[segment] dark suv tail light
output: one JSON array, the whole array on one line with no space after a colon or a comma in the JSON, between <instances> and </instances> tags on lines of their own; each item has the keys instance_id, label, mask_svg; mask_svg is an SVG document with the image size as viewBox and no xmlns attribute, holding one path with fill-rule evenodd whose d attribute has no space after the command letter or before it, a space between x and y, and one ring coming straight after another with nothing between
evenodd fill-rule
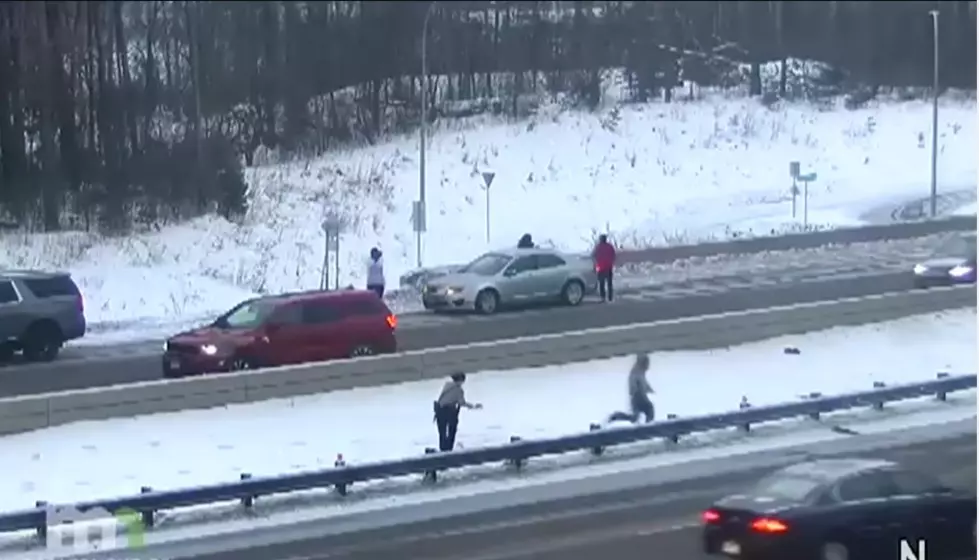
<instances>
[{"instance_id":1,"label":"dark suv tail light","mask_svg":"<svg viewBox=\"0 0 979 560\"><path fill-rule=\"evenodd\" d=\"M77 303L79 313L84 313L84 301L83 296L79 295L78 294Z\"/></svg>"},{"instance_id":2,"label":"dark suv tail light","mask_svg":"<svg viewBox=\"0 0 979 560\"><path fill-rule=\"evenodd\" d=\"M788 527L784 522L777 519L762 517L752 521L751 525L751 529L757 532L766 533L782 533L787 531Z\"/></svg>"},{"instance_id":3,"label":"dark suv tail light","mask_svg":"<svg viewBox=\"0 0 979 560\"><path fill-rule=\"evenodd\" d=\"M720 521L721 517L718 511L712 509L708 509L702 513L702 521L707 524L716 523Z\"/></svg>"},{"instance_id":4,"label":"dark suv tail light","mask_svg":"<svg viewBox=\"0 0 979 560\"><path fill-rule=\"evenodd\" d=\"M395 329L397 326L397 318L394 314L390 314L386 316L386 321L388 325L391 329Z\"/></svg>"}]
</instances>

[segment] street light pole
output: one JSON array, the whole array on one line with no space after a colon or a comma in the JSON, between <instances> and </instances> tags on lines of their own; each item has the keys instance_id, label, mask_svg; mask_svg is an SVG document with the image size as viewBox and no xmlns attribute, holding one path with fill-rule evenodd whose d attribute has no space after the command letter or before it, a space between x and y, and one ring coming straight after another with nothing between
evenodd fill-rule
<instances>
[{"instance_id":1,"label":"street light pole","mask_svg":"<svg viewBox=\"0 0 979 560\"><path fill-rule=\"evenodd\" d=\"M932 135L931 158L931 173L930 216L935 219L937 211L937 167L938 145L938 109L939 87L939 10L932 10L929 12L933 23L933 88L932 111Z\"/></svg>"},{"instance_id":2,"label":"street light pole","mask_svg":"<svg viewBox=\"0 0 979 560\"><path fill-rule=\"evenodd\" d=\"M417 221L416 229L416 254L418 267L422 267L422 240L423 234L421 225L426 221L426 153L427 131L428 86L427 46L428 26L436 1L433 0L429 5L423 20L421 47L421 55L422 77L420 142L419 147L419 192L418 197L419 203L415 213L421 214L415 217Z\"/></svg>"}]
</instances>

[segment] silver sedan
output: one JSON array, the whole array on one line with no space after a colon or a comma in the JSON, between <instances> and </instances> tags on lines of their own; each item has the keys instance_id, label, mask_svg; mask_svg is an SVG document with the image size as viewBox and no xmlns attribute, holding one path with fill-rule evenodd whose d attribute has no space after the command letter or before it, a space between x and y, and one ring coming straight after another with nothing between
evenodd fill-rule
<instances>
[{"instance_id":1,"label":"silver sedan","mask_svg":"<svg viewBox=\"0 0 979 560\"><path fill-rule=\"evenodd\" d=\"M580 304L586 294L594 292L597 287L597 279L591 259L587 256L567 255L547 249L533 248L489 252L479 257L456 272L432 279L421 289L424 308L434 310L473 310L483 314L491 314L504 307L553 302L572 306Z\"/></svg>"}]
</instances>

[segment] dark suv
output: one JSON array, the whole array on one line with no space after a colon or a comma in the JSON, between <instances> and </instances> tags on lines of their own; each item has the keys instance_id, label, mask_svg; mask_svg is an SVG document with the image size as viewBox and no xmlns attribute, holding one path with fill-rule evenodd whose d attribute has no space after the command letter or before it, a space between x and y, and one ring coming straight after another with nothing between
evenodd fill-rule
<instances>
[{"instance_id":1,"label":"dark suv","mask_svg":"<svg viewBox=\"0 0 979 560\"><path fill-rule=\"evenodd\" d=\"M86 329L83 300L78 288L69 274L24 270L0 270L0 359L7 360L17 351L22 351L26 359L33 361L45 361L54 359L66 341L83 337Z\"/></svg>"},{"instance_id":2,"label":"dark suv","mask_svg":"<svg viewBox=\"0 0 979 560\"><path fill-rule=\"evenodd\" d=\"M316 291L266 297L245 301L221 316L209 326L175 335L166 342L162 359L164 377L175 377L213 372L224 372L396 352L397 347L395 333L397 318L374 292L347 290L343 291Z\"/></svg>"}]
</instances>

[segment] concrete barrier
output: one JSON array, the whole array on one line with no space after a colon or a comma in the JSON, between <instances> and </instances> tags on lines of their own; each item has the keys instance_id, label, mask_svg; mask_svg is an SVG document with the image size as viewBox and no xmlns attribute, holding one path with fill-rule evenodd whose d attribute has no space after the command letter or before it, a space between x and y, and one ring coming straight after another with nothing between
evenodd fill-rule
<instances>
[{"instance_id":1,"label":"concrete barrier","mask_svg":"<svg viewBox=\"0 0 979 560\"><path fill-rule=\"evenodd\" d=\"M729 346L790 334L797 334L838 326L863 324L955 308L976 307L976 287L962 287L895 293L724 314L604 328L415 351L383 356L176 380L165 380L101 388L0 399L0 433L15 433L73 422L214 407L361 387L442 377L456 371L504 370L566 363L624 355L641 351L697 350Z\"/></svg>"}]
</instances>

